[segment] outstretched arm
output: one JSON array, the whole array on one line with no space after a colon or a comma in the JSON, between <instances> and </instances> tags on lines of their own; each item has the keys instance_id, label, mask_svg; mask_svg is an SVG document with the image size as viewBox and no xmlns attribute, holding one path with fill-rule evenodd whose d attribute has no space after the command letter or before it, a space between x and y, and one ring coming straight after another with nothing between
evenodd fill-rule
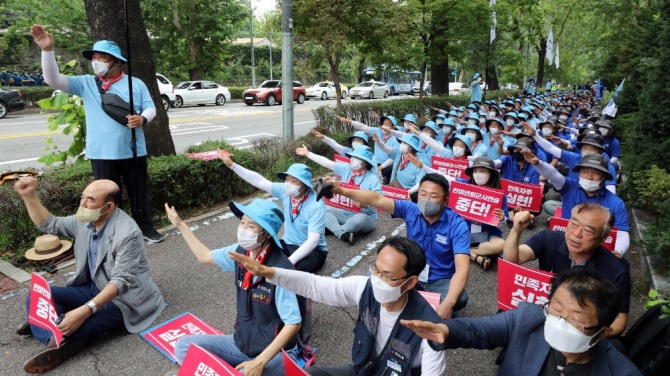
<instances>
[{"instance_id":1,"label":"outstretched arm","mask_svg":"<svg viewBox=\"0 0 670 376\"><path fill-rule=\"evenodd\" d=\"M327 158L317 154L310 152L306 146L303 143L302 146L296 149L296 154L300 156L306 157L315 162L328 169L333 170L336 162L330 160Z\"/></svg>"},{"instance_id":2,"label":"outstretched arm","mask_svg":"<svg viewBox=\"0 0 670 376\"><path fill-rule=\"evenodd\" d=\"M167 216L170 221L175 228L180 231L189 248L196 258L201 264L216 264L211 254L211 250L200 241L180 217L173 206L172 207L165 203L164 205Z\"/></svg>"},{"instance_id":3,"label":"outstretched arm","mask_svg":"<svg viewBox=\"0 0 670 376\"><path fill-rule=\"evenodd\" d=\"M229 168L244 180L255 187L264 191L271 194L272 187L272 183L264 177L258 173L247 169L234 162L228 156L224 155L223 151L219 151L219 158L223 160L225 165Z\"/></svg>"},{"instance_id":4,"label":"outstretched arm","mask_svg":"<svg viewBox=\"0 0 670 376\"><path fill-rule=\"evenodd\" d=\"M352 199L363 205L368 205L383 209L384 210L389 213L393 213L395 208L395 204L393 200L385 197L377 192L366 190L350 189L344 188L335 180L327 176L326 181L332 184L334 193L343 195Z\"/></svg>"},{"instance_id":5,"label":"outstretched arm","mask_svg":"<svg viewBox=\"0 0 670 376\"><path fill-rule=\"evenodd\" d=\"M55 57L53 46L54 43L53 38L49 33L45 31L43 27L39 25L32 25L31 32L35 42L42 51L41 63L44 77L44 81L52 87L67 92L69 91L69 84L67 76L60 73Z\"/></svg>"}]
</instances>

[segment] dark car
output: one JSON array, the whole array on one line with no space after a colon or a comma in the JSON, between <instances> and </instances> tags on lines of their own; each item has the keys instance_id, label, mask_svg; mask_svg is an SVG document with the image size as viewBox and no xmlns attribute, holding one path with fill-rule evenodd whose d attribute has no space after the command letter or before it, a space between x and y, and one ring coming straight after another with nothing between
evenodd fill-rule
<instances>
[{"instance_id":1,"label":"dark car","mask_svg":"<svg viewBox=\"0 0 670 376\"><path fill-rule=\"evenodd\" d=\"M25 103L22 92L20 90L10 89L6 89L0 88L0 118L4 118L8 112L13 111L17 111L25 109Z\"/></svg>"}]
</instances>

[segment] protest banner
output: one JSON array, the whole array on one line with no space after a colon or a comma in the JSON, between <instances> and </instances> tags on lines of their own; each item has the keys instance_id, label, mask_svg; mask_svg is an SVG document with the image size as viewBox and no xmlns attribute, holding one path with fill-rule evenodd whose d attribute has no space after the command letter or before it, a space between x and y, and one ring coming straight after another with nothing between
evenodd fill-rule
<instances>
[{"instance_id":1,"label":"protest banner","mask_svg":"<svg viewBox=\"0 0 670 376\"><path fill-rule=\"evenodd\" d=\"M179 339L187 335L223 334L221 331L196 317L190 313L186 312L158 325L141 332L140 336L169 359L176 363L175 349L176 343Z\"/></svg>"},{"instance_id":2,"label":"protest banner","mask_svg":"<svg viewBox=\"0 0 670 376\"><path fill-rule=\"evenodd\" d=\"M227 151L223 150L211 150L213 151L209 151L193 153L186 154L186 156L192 159L197 159L205 161L211 161L209 160L219 159L219 152L222 152L222 154L229 157L233 155L233 154Z\"/></svg>"},{"instance_id":3,"label":"protest banner","mask_svg":"<svg viewBox=\"0 0 670 376\"><path fill-rule=\"evenodd\" d=\"M439 293L424 291L419 291L419 292L433 308L437 311L438 308L440 304L440 297L441 297Z\"/></svg>"},{"instance_id":4,"label":"protest banner","mask_svg":"<svg viewBox=\"0 0 670 376\"><path fill-rule=\"evenodd\" d=\"M210 352L195 344L191 344L188 350L177 376L223 376L227 375L232 376L242 376L243 374L225 361Z\"/></svg>"},{"instance_id":5,"label":"protest banner","mask_svg":"<svg viewBox=\"0 0 670 376\"><path fill-rule=\"evenodd\" d=\"M556 217L551 217L549 221L549 230L554 231L561 231L565 232L570 220ZM618 231L617 228L612 228L610 232L606 238L601 244L602 246L610 251L614 251L615 249L617 234Z\"/></svg>"},{"instance_id":6,"label":"protest banner","mask_svg":"<svg viewBox=\"0 0 670 376\"><path fill-rule=\"evenodd\" d=\"M382 185L382 191L384 196L393 200L410 200L409 190L402 188L398 188L386 185ZM382 208L377 210L380 212L383 212Z\"/></svg>"},{"instance_id":7,"label":"protest banner","mask_svg":"<svg viewBox=\"0 0 670 376\"><path fill-rule=\"evenodd\" d=\"M500 219L493 214L494 209L501 209L504 195L502 190L487 188L471 184L468 184L455 181L450 184L450 190L448 206L455 211L465 219L485 224L497 226Z\"/></svg>"},{"instance_id":8,"label":"protest banner","mask_svg":"<svg viewBox=\"0 0 670 376\"><path fill-rule=\"evenodd\" d=\"M498 259L498 308L504 310L508 310L516 308L520 302L527 302L540 305L548 304L548 296L550 292L551 284L553 273L546 272L512 263L503 259Z\"/></svg>"},{"instance_id":9,"label":"protest banner","mask_svg":"<svg viewBox=\"0 0 670 376\"><path fill-rule=\"evenodd\" d=\"M436 156L432 156L431 159L432 163L431 167L436 170L446 173L446 174L455 178L463 178L465 179L470 178L465 174L465 170L469 167L469 160L459 160L451 158L447 158Z\"/></svg>"},{"instance_id":10,"label":"protest banner","mask_svg":"<svg viewBox=\"0 0 670 376\"><path fill-rule=\"evenodd\" d=\"M507 204L509 209L520 207L522 210L526 210L534 212L540 212L542 208L541 209L543 190L541 185L520 183L505 179L501 179L501 184L502 190L507 194Z\"/></svg>"},{"instance_id":11,"label":"protest banner","mask_svg":"<svg viewBox=\"0 0 670 376\"><path fill-rule=\"evenodd\" d=\"M328 206L360 213L360 208L354 205L353 200L343 195L335 194L331 199L325 198L325 204ZM359 190L359 186L340 182L339 184L342 188Z\"/></svg>"},{"instance_id":12,"label":"protest banner","mask_svg":"<svg viewBox=\"0 0 670 376\"><path fill-rule=\"evenodd\" d=\"M46 279L35 273L31 273L30 296L30 302L28 320L29 323L49 331L53 334L57 347L60 347L63 336L62 332L57 327L58 313L55 307L50 287Z\"/></svg>"},{"instance_id":13,"label":"protest banner","mask_svg":"<svg viewBox=\"0 0 670 376\"><path fill-rule=\"evenodd\" d=\"M284 367L284 371L286 376L304 376L308 375L304 370L295 363L282 348L282 355Z\"/></svg>"}]
</instances>

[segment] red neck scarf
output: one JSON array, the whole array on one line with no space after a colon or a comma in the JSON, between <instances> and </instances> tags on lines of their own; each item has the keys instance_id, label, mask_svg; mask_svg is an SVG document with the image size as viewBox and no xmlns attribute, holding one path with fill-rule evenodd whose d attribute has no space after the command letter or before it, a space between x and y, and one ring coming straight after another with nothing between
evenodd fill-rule
<instances>
[{"instance_id":1,"label":"red neck scarf","mask_svg":"<svg viewBox=\"0 0 670 376\"><path fill-rule=\"evenodd\" d=\"M355 176L363 176L366 172L365 168L359 171L356 171L352 169L352 173L350 178L349 183L350 184L356 185L354 179Z\"/></svg>"},{"instance_id":2,"label":"red neck scarf","mask_svg":"<svg viewBox=\"0 0 670 376\"><path fill-rule=\"evenodd\" d=\"M102 83L102 88L107 92L110 86L111 85L117 82L121 79L123 75L123 71L120 71L119 75L116 77L110 80L107 80L103 77L105 76L99 76L100 79Z\"/></svg>"},{"instance_id":3,"label":"red neck scarf","mask_svg":"<svg viewBox=\"0 0 670 376\"><path fill-rule=\"evenodd\" d=\"M403 170L405 167L410 161L408 158L407 159L403 153L399 167L400 170Z\"/></svg>"},{"instance_id":4,"label":"red neck scarf","mask_svg":"<svg viewBox=\"0 0 670 376\"><path fill-rule=\"evenodd\" d=\"M245 290L249 289L252 285L253 274L245 269L245 272L243 280L242 287ZM270 242L257 256L256 259L260 264L263 264L269 252L270 248ZM247 250L246 255L250 257L252 255L251 251Z\"/></svg>"},{"instance_id":5,"label":"red neck scarf","mask_svg":"<svg viewBox=\"0 0 670 376\"><path fill-rule=\"evenodd\" d=\"M387 136L382 133L382 140L385 144L392 136L392 134L390 134Z\"/></svg>"},{"instance_id":6,"label":"red neck scarf","mask_svg":"<svg viewBox=\"0 0 670 376\"><path fill-rule=\"evenodd\" d=\"M292 215L297 216L299 213L302 205L306 200L308 196L309 192L308 191L304 194L303 198L299 199L291 198L291 211Z\"/></svg>"}]
</instances>

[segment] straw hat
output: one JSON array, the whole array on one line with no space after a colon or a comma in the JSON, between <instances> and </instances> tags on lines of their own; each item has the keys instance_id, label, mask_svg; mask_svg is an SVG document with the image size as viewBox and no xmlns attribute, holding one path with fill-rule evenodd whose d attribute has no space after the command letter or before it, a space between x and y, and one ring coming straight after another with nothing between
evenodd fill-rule
<instances>
[{"instance_id":1,"label":"straw hat","mask_svg":"<svg viewBox=\"0 0 670 376\"><path fill-rule=\"evenodd\" d=\"M55 235L46 234L38 237L35 240L34 247L26 251L25 256L26 259L38 261L54 258L69 250L72 246L72 241L61 240Z\"/></svg>"}]
</instances>

